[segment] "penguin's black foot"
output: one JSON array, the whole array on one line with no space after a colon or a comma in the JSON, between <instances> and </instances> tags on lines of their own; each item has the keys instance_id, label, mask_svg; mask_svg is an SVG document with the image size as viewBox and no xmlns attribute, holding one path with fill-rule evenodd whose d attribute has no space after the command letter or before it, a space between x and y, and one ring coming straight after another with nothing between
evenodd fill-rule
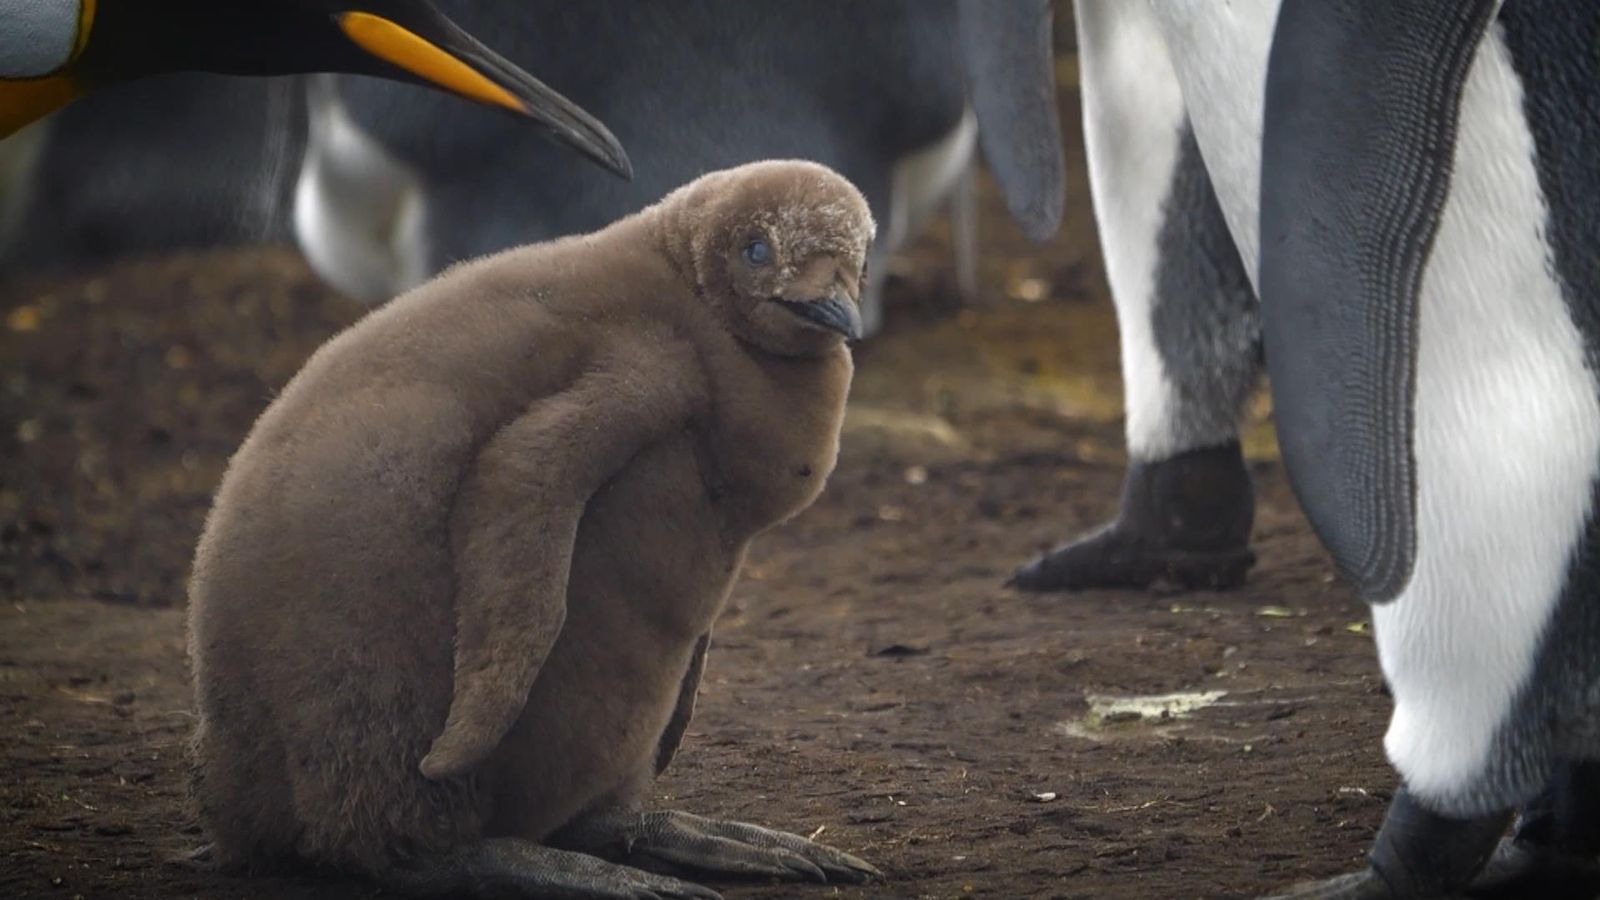
<instances>
[{"instance_id":1,"label":"penguin's black foot","mask_svg":"<svg viewBox=\"0 0 1600 900\"><path fill-rule=\"evenodd\" d=\"M1298 886L1276 896L1277 900L1450 900L1467 896L1466 889L1487 862L1511 816L1510 811L1474 819L1453 819L1430 811L1403 787L1394 796L1369 857L1371 866L1365 871Z\"/></svg>"},{"instance_id":2,"label":"penguin's black foot","mask_svg":"<svg viewBox=\"0 0 1600 900\"><path fill-rule=\"evenodd\" d=\"M1600 897L1600 764L1568 761L1558 767L1540 794L1522 809L1512 837L1502 841L1481 874L1473 882L1467 894L1476 900L1510 900L1535 897L1557 900Z\"/></svg>"},{"instance_id":3,"label":"penguin's black foot","mask_svg":"<svg viewBox=\"0 0 1600 900\"><path fill-rule=\"evenodd\" d=\"M1188 452L1161 461L1131 464L1127 476L1117 521L1086 537L1052 551L1018 568L1006 586L1032 591L1079 590L1093 588L1146 588L1160 579L1187 589L1225 589L1241 585L1256 559L1248 544L1253 518L1253 490L1238 442Z\"/></svg>"},{"instance_id":4,"label":"penguin's black foot","mask_svg":"<svg viewBox=\"0 0 1600 900\"><path fill-rule=\"evenodd\" d=\"M566 844L594 848L591 852L648 870L673 873L690 872L738 877L857 884L883 876L875 867L857 857L796 835L748 824L709 819L678 811L635 813L617 811L592 815L566 830L558 839Z\"/></svg>"},{"instance_id":5,"label":"penguin's black foot","mask_svg":"<svg viewBox=\"0 0 1600 900\"><path fill-rule=\"evenodd\" d=\"M1600 857L1571 853L1512 838L1504 840L1465 894L1473 900L1519 900L1538 897L1542 900L1592 900L1600 895Z\"/></svg>"},{"instance_id":6,"label":"penguin's black foot","mask_svg":"<svg viewBox=\"0 0 1600 900\"><path fill-rule=\"evenodd\" d=\"M590 855L557 849L516 838L495 838L470 845L435 863L387 872L386 886L404 895L426 897L531 898L559 897L574 900L722 900L714 890L674 878L614 864Z\"/></svg>"},{"instance_id":7,"label":"penguin's black foot","mask_svg":"<svg viewBox=\"0 0 1600 900\"><path fill-rule=\"evenodd\" d=\"M1072 591L1096 588L1146 588L1158 581L1170 582L1186 590L1221 590L1241 586L1257 557L1247 546L1230 551L1206 553L1189 552L1155 545L1127 532L1119 521L1083 539L1051 551L1018 568L1005 586L1030 591Z\"/></svg>"}]
</instances>

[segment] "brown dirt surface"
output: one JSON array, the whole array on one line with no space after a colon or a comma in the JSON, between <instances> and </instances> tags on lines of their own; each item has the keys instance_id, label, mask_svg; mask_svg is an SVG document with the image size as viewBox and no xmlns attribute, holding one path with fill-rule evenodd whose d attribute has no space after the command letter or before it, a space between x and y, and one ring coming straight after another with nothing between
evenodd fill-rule
<instances>
[{"instance_id":1,"label":"brown dirt surface","mask_svg":"<svg viewBox=\"0 0 1600 900\"><path fill-rule=\"evenodd\" d=\"M1227 593L1115 592L1030 597L1000 587L1011 567L1044 546L1097 525L1115 509L1122 469L1115 331L1097 257L1077 135L1068 138L1075 176L1063 235L1043 247L1019 239L986 189L983 304L953 311L945 239L938 229L897 267L890 332L862 348L840 466L820 502L758 542L717 634L697 716L675 766L659 784L660 803L810 834L877 862L889 880L866 888L721 883L727 897L960 897L1161 898L1244 896L1357 865L1395 784L1378 742L1388 711L1361 605L1339 584L1290 497L1265 426L1258 421L1249 442L1261 502L1254 539L1261 561L1245 588ZM170 861L202 841L183 798L190 698L184 654L183 581L213 485L252 420L313 349L363 310L320 287L290 251L271 249L178 255L47 280L13 282L0 299L0 897L346 897L373 889L312 878L245 881L199 872ZM1203 707L1191 712L1150 698L1176 694ZM1068 126L1079 120L1071 82L1062 99Z\"/></svg>"}]
</instances>

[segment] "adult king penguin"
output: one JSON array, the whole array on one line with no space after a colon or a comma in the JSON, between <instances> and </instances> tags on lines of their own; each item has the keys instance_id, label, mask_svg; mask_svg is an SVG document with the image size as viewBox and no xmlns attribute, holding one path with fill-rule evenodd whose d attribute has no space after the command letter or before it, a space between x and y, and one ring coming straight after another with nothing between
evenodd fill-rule
<instances>
[{"instance_id":1,"label":"adult king penguin","mask_svg":"<svg viewBox=\"0 0 1600 900\"><path fill-rule=\"evenodd\" d=\"M1337 564L1372 604L1376 643L1395 706L1384 746L1402 779L1365 871L1302 889L1300 897L1595 896L1600 893L1600 537L1600 385L1594 369L1600 334L1600 5L1546 0L1363 3L1286 0L1278 16L1265 71L1260 149L1259 269L1266 354L1283 456L1298 498ZM1495 851L1507 822L1520 810L1515 834Z\"/></svg>"},{"instance_id":2,"label":"adult king penguin","mask_svg":"<svg viewBox=\"0 0 1600 900\"><path fill-rule=\"evenodd\" d=\"M1600 387L1593 367L1600 341L1600 175L1600 5L1549 0L1392 0L1236 0L1232 4L1078 1L1086 120L1097 209L1123 333L1133 465L1120 549L1143 546L1225 558L1242 550L1247 527L1194 550L1161 533L1248 522L1249 496L1231 423L1264 347L1283 459L1300 502L1340 569L1373 605L1375 644L1395 705L1384 747L1402 779L1365 871L1299 889L1292 897L1349 898L1595 896L1600 825L1600 607L1594 600L1600 573ZM1022 574L1061 574L1061 555Z\"/></svg>"},{"instance_id":3,"label":"adult king penguin","mask_svg":"<svg viewBox=\"0 0 1600 900\"><path fill-rule=\"evenodd\" d=\"M255 0L219 4L210 0L0 0L0 137L4 137L101 86L169 72L195 71L242 75L268 75L307 72L349 72L428 83L476 101L534 120L550 135L624 177L632 172L625 153L604 126L566 99L481 44L424 0Z\"/></svg>"}]
</instances>

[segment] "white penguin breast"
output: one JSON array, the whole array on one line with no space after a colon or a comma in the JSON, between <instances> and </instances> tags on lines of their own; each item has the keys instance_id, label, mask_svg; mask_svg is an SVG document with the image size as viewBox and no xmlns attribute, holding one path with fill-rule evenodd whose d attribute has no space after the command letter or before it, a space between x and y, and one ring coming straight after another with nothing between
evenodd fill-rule
<instances>
[{"instance_id":1,"label":"white penguin breast","mask_svg":"<svg viewBox=\"0 0 1600 900\"><path fill-rule=\"evenodd\" d=\"M35 78L50 75L70 63L77 43L82 12L80 0L0 0L0 78L9 79Z\"/></svg>"}]
</instances>

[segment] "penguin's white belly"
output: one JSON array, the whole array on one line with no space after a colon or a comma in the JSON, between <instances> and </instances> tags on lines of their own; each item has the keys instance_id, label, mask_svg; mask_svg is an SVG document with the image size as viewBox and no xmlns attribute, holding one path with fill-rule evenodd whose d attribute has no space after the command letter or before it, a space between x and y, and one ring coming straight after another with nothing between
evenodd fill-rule
<instances>
[{"instance_id":1,"label":"penguin's white belly","mask_svg":"<svg viewBox=\"0 0 1600 900\"><path fill-rule=\"evenodd\" d=\"M1585 344L1562 295L1546 238L1548 211L1538 181L1534 144L1524 113L1521 87L1497 24L1482 43L1464 88L1451 188L1420 289L1414 435L1417 478L1415 566L1408 586L1394 601L1374 608L1375 641L1396 705L1384 746L1410 788L1440 809L1474 815L1474 785L1503 776L1496 740L1532 673L1588 515L1600 452L1600 405L1594 376L1585 364ZM1231 5L1187 0L1156 4L1193 127L1229 225L1253 281L1259 264L1257 225L1264 79L1277 3L1273 0L1235 0Z\"/></svg>"}]
</instances>

